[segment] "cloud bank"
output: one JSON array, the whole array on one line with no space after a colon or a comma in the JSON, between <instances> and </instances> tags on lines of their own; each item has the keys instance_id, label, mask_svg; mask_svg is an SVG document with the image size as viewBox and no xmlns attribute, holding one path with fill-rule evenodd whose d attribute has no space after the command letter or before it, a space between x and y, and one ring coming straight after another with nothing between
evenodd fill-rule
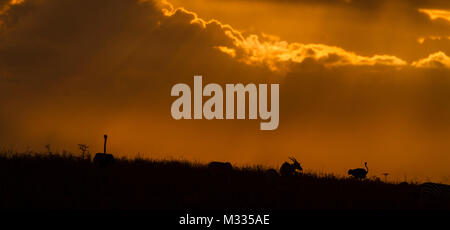
<instances>
[{"instance_id":1,"label":"cloud bank","mask_svg":"<svg viewBox=\"0 0 450 230\"><path fill-rule=\"evenodd\" d=\"M394 56L388 55L376 55L369 57L358 55L353 52L350 52L338 47L321 44L312 44L290 43L267 36L261 38L256 35L251 35L245 38L242 36L232 36L235 46L231 48L223 46L217 47L222 51L248 64L262 64L267 65L272 71L289 71L285 68L293 63L302 63L307 59L311 59L326 67L351 66L372 66L376 65L397 66L404 66L408 64L403 60Z\"/></svg>"},{"instance_id":2,"label":"cloud bank","mask_svg":"<svg viewBox=\"0 0 450 230\"><path fill-rule=\"evenodd\" d=\"M313 44L291 43L281 40L277 36L262 34L258 35L254 34L246 34L216 20L206 21L198 17L195 13L188 11L183 8L174 8L170 5L170 9L165 11L168 16L174 15L179 12L191 16L191 23L197 23L201 25L205 28L209 25L213 24L221 28L225 36L229 37L234 45L230 46L216 46L217 49L244 63L251 65L263 65L274 71L289 72L293 64L300 64L307 60L313 60L321 65L325 67L354 66L375 66L379 65L386 66L403 67L407 66L418 67L423 67L423 65L417 64L423 60L414 61L410 64L406 61L393 55L381 54L375 54L372 56L364 56L344 49L339 47L322 44ZM448 68L448 65L434 65L437 67L443 67ZM420 9L419 12L437 12ZM446 54L440 50L439 53ZM433 15L432 19L435 19Z\"/></svg>"},{"instance_id":3,"label":"cloud bank","mask_svg":"<svg viewBox=\"0 0 450 230\"><path fill-rule=\"evenodd\" d=\"M445 53L441 52L437 52L432 54L425 58L412 63L413 66L421 68L440 68L444 67L446 68L450 68L450 57L448 57Z\"/></svg>"},{"instance_id":4,"label":"cloud bank","mask_svg":"<svg viewBox=\"0 0 450 230\"><path fill-rule=\"evenodd\" d=\"M442 19L450 22L450 11L446 10L438 9L418 9L418 11L427 15L432 20Z\"/></svg>"}]
</instances>

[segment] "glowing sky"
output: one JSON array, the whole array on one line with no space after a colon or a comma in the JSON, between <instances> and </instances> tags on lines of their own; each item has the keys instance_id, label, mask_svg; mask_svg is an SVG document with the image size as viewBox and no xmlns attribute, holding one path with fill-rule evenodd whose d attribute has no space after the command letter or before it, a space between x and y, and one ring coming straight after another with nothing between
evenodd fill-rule
<instances>
[{"instance_id":1,"label":"glowing sky","mask_svg":"<svg viewBox=\"0 0 450 230\"><path fill-rule=\"evenodd\" d=\"M450 183L450 19L450 4L445 1L408 1L274 0L175 0L171 1L111 0L84 1L74 0L35 0L13 1L1 0L0 8L0 147L42 151L49 142L57 152L66 149L75 151L78 143L90 144L92 152L101 151L103 133L109 134L109 151L115 154L133 156L137 154L158 158L180 158L205 162L212 160L230 161L235 164L260 164L277 167L289 156L295 156L306 170L343 175L349 168L362 167L367 160L371 177L388 172L392 180L430 180ZM239 120L207 121L203 120L175 121L170 116L170 88L178 82L192 84L193 75L203 74L204 83L280 83L280 125L276 131L259 131L259 121Z\"/></svg>"}]
</instances>

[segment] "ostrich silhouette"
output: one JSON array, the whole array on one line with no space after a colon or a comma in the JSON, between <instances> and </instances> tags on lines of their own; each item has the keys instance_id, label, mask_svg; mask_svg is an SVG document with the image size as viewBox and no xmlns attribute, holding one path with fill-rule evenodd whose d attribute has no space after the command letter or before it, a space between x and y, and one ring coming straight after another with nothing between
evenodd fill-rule
<instances>
[{"instance_id":1,"label":"ostrich silhouette","mask_svg":"<svg viewBox=\"0 0 450 230\"><path fill-rule=\"evenodd\" d=\"M104 167L110 164L114 163L114 158L112 154L108 154L106 153L107 135L104 135L104 152L102 153L96 153L95 157L94 158L94 165L98 166L99 167Z\"/></svg>"},{"instance_id":2,"label":"ostrich silhouette","mask_svg":"<svg viewBox=\"0 0 450 230\"><path fill-rule=\"evenodd\" d=\"M289 157L290 160L294 162L291 164L287 162L284 162L280 168L280 172L281 176L285 177L288 176L293 176L296 172L296 170L303 171L302 167L301 167L300 163L298 163L296 159L292 157Z\"/></svg>"},{"instance_id":3,"label":"ostrich silhouette","mask_svg":"<svg viewBox=\"0 0 450 230\"><path fill-rule=\"evenodd\" d=\"M358 179L365 179L369 169L368 170L367 163L366 161L365 163L365 168L367 169L360 168L352 169L348 170L348 175L350 175Z\"/></svg>"}]
</instances>

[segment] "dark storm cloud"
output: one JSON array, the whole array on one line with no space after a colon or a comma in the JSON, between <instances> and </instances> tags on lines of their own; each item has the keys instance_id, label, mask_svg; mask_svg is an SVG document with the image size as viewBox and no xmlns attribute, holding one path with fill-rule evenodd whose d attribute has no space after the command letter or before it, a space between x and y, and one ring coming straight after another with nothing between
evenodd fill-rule
<instances>
[{"instance_id":1,"label":"dark storm cloud","mask_svg":"<svg viewBox=\"0 0 450 230\"><path fill-rule=\"evenodd\" d=\"M278 72L294 77L298 73L316 71L317 75L334 73L326 69L349 66L366 71L383 71L398 67L406 67L410 64L392 55L381 55L365 56L336 47L323 44L312 44L290 43L270 36L244 34L230 26L215 20L205 21L192 12L182 9L173 9L171 5L161 1L117 0L82 1L36 0L13 5L3 15L4 28L0 34L0 60L2 100L14 105L16 110L36 109L40 106L51 108L72 108L83 107L95 110L106 108L114 112L130 106L156 108L162 103L165 107L170 100L166 95L174 83L190 81L194 74L202 74L208 76L209 81L226 82L241 81L248 82L283 81ZM446 67L438 62L447 62L444 52L415 62L414 66L423 67ZM342 76L342 81L346 81L346 77Z\"/></svg>"},{"instance_id":2,"label":"dark storm cloud","mask_svg":"<svg viewBox=\"0 0 450 230\"><path fill-rule=\"evenodd\" d=\"M13 5L3 13L1 19L4 26L0 33L0 97L1 137L8 137L26 135L32 126L43 131L59 126L63 127L72 123L82 123L93 120L106 121L120 113L130 111L144 111L159 115L166 114L171 98L169 93L172 86L177 83L190 81L195 73L208 76L208 80L232 81L243 76L255 79L265 79L271 72L260 67L250 67L243 63L239 63L217 49L216 46L233 46L232 41L225 33L226 29L218 22L206 23L202 21L191 23L197 17L193 14L182 10L174 11L170 6L161 1L119 0L80 1L76 0L35 0ZM103 124L91 122L92 129ZM38 124L49 123L48 127Z\"/></svg>"}]
</instances>

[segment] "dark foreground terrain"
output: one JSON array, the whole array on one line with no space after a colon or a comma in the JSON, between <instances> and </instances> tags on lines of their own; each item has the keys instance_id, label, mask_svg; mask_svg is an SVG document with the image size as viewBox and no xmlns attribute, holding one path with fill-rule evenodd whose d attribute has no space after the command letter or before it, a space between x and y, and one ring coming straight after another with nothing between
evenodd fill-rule
<instances>
[{"instance_id":1,"label":"dark foreground terrain","mask_svg":"<svg viewBox=\"0 0 450 230\"><path fill-rule=\"evenodd\" d=\"M416 210L422 208L419 204L418 186L413 184L391 184L368 180L363 181L347 178L338 178L331 176L318 176L311 174L303 174L289 178L278 177L274 178L268 177L264 170L257 168L235 168L230 176L213 173L204 165L178 161L157 161L137 159L131 160L123 159L103 168L95 167L90 160L85 160L66 154L9 154L5 153L0 156L0 209L62 209L99 210L105 209L134 210L181 210L186 209L197 210L250 209L291 210L404 210ZM449 209L443 204L433 207L437 209Z\"/></svg>"}]
</instances>

